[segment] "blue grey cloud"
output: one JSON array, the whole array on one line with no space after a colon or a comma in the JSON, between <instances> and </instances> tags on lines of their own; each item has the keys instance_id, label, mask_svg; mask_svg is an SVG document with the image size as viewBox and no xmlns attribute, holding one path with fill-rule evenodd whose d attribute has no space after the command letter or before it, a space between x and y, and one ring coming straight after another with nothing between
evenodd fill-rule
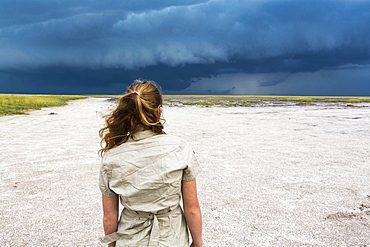
<instances>
[{"instance_id":1,"label":"blue grey cloud","mask_svg":"<svg viewBox=\"0 0 370 247\"><path fill-rule=\"evenodd\" d=\"M74 0L56 1L45 0L41 1L0 0L0 72L3 78L12 78L18 81L23 77L38 83L50 77L51 72L59 78L50 79L50 83L64 83L93 85L97 88L124 80L132 80L139 77L158 80L171 90L184 89L199 78L212 77L227 73L287 73L310 72L322 70L334 70L343 66L362 66L370 64L370 2L361 0L309 0L265 0L157 1L141 1L137 0L117 1L78 1ZM265 82L260 82L262 86L280 83L285 80L278 78Z\"/></svg>"}]
</instances>

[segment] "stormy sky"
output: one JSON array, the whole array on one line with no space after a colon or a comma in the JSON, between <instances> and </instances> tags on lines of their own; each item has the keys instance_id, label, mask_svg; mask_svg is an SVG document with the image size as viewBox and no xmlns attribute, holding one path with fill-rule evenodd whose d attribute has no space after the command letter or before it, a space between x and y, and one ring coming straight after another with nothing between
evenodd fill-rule
<instances>
[{"instance_id":1,"label":"stormy sky","mask_svg":"<svg viewBox=\"0 0 370 247\"><path fill-rule=\"evenodd\" d=\"M132 81L139 78L154 80L162 86L164 93L185 94L263 94L296 95L357 95L370 96L370 1L366 0L163 0L104 0L100 1L70 0L0 0L0 93L106 94L121 94Z\"/></svg>"}]
</instances>

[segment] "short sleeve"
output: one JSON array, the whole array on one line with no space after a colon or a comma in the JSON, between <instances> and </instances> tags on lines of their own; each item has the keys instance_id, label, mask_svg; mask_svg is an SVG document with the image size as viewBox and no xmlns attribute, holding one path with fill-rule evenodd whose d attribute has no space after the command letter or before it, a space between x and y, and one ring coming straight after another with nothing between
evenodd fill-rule
<instances>
[{"instance_id":1,"label":"short sleeve","mask_svg":"<svg viewBox=\"0 0 370 247\"><path fill-rule=\"evenodd\" d=\"M100 169L99 182L99 187L102 194L108 197L113 197L117 195L117 194L112 191L109 187L107 170L102 162Z\"/></svg>"},{"instance_id":2,"label":"short sleeve","mask_svg":"<svg viewBox=\"0 0 370 247\"><path fill-rule=\"evenodd\" d=\"M202 170L198 161L196 157L194 152L191 147L190 144L186 143L186 144L183 151L184 151L184 156L185 162L187 166L184 170L182 180L186 181L190 181L196 178L196 177Z\"/></svg>"}]
</instances>

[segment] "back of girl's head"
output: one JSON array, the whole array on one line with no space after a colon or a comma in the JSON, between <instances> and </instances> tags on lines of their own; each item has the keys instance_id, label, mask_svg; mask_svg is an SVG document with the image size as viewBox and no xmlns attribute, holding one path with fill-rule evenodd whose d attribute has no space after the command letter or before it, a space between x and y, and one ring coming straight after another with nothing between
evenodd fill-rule
<instances>
[{"instance_id":1,"label":"back of girl's head","mask_svg":"<svg viewBox=\"0 0 370 247\"><path fill-rule=\"evenodd\" d=\"M118 106L106 120L106 127L102 128L99 133L105 145L100 151L100 154L110 149L127 141L128 136L132 136L135 131L139 128L150 129L157 134L163 134L163 124L161 121L161 112L160 108L163 101L159 86L152 81L136 80L128 89L124 95L119 99Z\"/></svg>"}]
</instances>

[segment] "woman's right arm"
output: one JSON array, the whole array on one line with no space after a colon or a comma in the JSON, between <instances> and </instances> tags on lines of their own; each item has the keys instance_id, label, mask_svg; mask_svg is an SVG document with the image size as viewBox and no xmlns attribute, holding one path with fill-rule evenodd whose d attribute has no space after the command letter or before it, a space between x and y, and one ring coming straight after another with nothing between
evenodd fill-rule
<instances>
[{"instance_id":1,"label":"woman's right arm","mask_svg":"<svg viewBox=\"0 0 370 247\"><path fill-rule=\"evenodd\" d=\"M202 218L199 201L198 200L196 184L196 179L189 181L182 181L182 193L184 212L185 217L193 240L191 247L200 247L203 245L202 234Z\"/></svg>"}]
</instances>

